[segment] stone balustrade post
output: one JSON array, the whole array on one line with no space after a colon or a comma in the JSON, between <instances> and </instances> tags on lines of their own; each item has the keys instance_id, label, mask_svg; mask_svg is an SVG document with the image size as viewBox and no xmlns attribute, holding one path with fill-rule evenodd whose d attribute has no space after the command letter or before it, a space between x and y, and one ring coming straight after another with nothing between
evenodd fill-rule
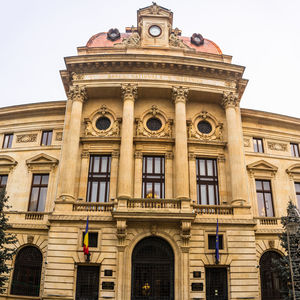
<instances>
[{"instance_id":1,"label":"stone balustrade post","mask_svg":"<svg viewBox=\"0 0 300 300\"><path fill-rule=\"evenodd\" d=\"M222 103L226 113L227 131L228 151L230 171L231 186L232 198L231 204L238 202L247 202L247 184L246 169L244 157L242 131L240 127L241 123L239 122L239 118L240 118L238 109L239 103L237 94L232 93L223 93L223 101Z\"/></svg>"},{"instance_id":2,"label":"stone balustrade post","mask_svg":"<svg viewBox=\"0 0 300 300\"><path fill-rule=\"evenodd\" d=\"M86 88L82 86L76 85L70 87L68 94L68 99L72 101L71 113L70 116L68 130L63 134L68 134L64 139L64 143L62 153L63 169L62 167L59 180L61 188L60 187L61 192L60 199L63 200L75 200L75 180L77 167L77 163L79 160L79 150L80 134L82 114L82 109L83 103L87 98Z\"/></svg>"},{"instance_id":3,"label":"stone balustrade post","mask_svg":"<svg viewBox=\"0 0 300 300\"><path fill-rule=\"evenodd\" d=\"M132 198L133 190L133 147L134 125L134 103L137 96L137 86L130 84L122 84L121 88L123 99L123 109L122 126L122 130L120 152L119 174L118 179L118 198Z\"/></svg>"},{"instance_id":4,"label":"stone balustrade post","mask_svg":"<svg viewBox=\"0 0 300 300\"><path fill-rule=\"evenodd\" d=\"M175 194L176 198L189 198L188 161L187 138L186 115L186 105L188 94L188 89L181 87L173 87L173 98L175 105L175 189L176 187Z\"/></svg>"}]
</instances>

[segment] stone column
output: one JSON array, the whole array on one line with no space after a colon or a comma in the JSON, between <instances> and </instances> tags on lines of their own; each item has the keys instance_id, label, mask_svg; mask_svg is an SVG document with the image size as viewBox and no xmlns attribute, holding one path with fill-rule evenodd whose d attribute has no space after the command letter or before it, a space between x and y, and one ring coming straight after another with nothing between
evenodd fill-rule
<instances>
[{"instance_id":1,"label":"stone column","mask_svg":"<svg viewBox=\"0 0 300 300\"><path fill-rule=\"evenodd\" d=\"M225 109L226 114L227 130L227 137L228 145L227 143L229 157L230 173L231 185L232 199L231 203L238 202L246 202L248 197L247 196L247 185L246 168L244 159L243 144L243 139L241 135L241 128L239 128L241 125L238 118L241 118L238 114L239 110L237 109L239 105L238 96L233 93L223 93L223 106Z\"/></svg>"},{"instance_id":2,"label":"stone column","mask_svg":"<svg viewBox=\"0 0 300 300\"><path fill-rule=\"evenodd\" d=\"M165 156L165 198L168 199L173 198L173 153L171 152L167 152Z\"/></svg>"},{"instance_id":3,"label":"stone column","mask_svg":"<svg viewBox=\"0 0 300 300\"><path fill-rule=\"evenodd\" d=\"M110 188L109 197L109 201L113 201L114 198L115 200L117 193L117 181L118 173L119 155L119 151L113 151L111 157L111 164L110 183Z\"/></svg>"},{"instance_id":4,"label":"stone column","mask_svg":"<svg viewBox=\"0 0 300 300\"><path fill-rule=\"evenodd\" d=\"M227 199L226 177L225 162L225 156L223 155L219 155L217 159L218 165L218 169L219 193L219 201L221 205L224 204L228 204Z\"/></svg>"},{"instance_id":5,"label":"stone column","mask_svg":"<svg viewBox=\"0 0 300 300\"><path fill-rule=\"evenodd\" d=\"M133 146L134 124L134 102L137 96L137 86L130 84L123 84L121 87L123 99L123 109L122 126L122 130L120 152L120 156L118 188L118 198L132 198L133 182Z\"/></svg>"},{"instance_id":6,"label":"stone column","mask_svg":"<svg viewBox=\"0 0 300 300\"><path fill-rule=\"evenodd\" d=\"M75 180L77 167L77 163L79 159L79 148L80 134L82 114L82 110L83 102L87 99L87 95L85 87L76 85L70 87L68 94L68 99L72 100L71 116L70 114L69 127L67 133L68 136L64 139L65 144L63 145L62 154L62 160L64 160L63 164L64 168L61 168L61 172L59 180L61 187L61 194L60 198L66 200L73 200L75 193Z\"/></svg>"},{"instance_id":7,"label":"stone column","mask_svg":"<svg viewBox=\"0 0 300 300\"><path fill-rule=\"evenodd\" d=\"M181 87L173 87L173 99L175 103L175 188L176 186L175 194L176 198L189 198L188 163L187 137L186 114L186 104L188 93L188 89Z\"/></svg>"},{"instance_id":8,"label":"stone column","mask_svg":"<svg viewBox=\"0 0 300 300\"><path fill-rule=\"evenodd\" d=\"M83 199L86 201L87 187L88 178L89 168L89 160L90 156L88 151L87 150L83 150L81 154L81 162L80 179L79 190L78 194L78 198Z\"/></svg>"},{"instance_id":9,"label":"stone column","mask_svg":"<svg viewBox=\"0 0 300 300\"><path fill-rule=\"evenodd\" d=\"M142 152L138 151L136 151L135 154L135 165L134 188L134 198L139 198L143 197L142 194L142 171L143 165L142 167L143 161L143 157Z\"/></svg>"},{"instance_id":10,"label":"stone column","mask_svg":"<svg viewBox=\"0 0 300 300\"><path fill-rule=\"evenodd\" d=\"M194 153L189 153L189 178L190 196L191 200L196 204L197 204L197 190L196 165L196 157Z\"/></svg>"}]
</instances>

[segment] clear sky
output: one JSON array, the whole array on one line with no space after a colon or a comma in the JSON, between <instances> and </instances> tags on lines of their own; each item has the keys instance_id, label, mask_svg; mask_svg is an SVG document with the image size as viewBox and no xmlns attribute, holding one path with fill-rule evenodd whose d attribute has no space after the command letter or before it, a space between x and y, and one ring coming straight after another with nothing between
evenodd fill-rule
<instances>
[{"instance_id":1,"label":"clear sky","mask_svg":"<svg viewBox=\"0 0 300 300\"><path fill-rule=\"evenodd\" d=\"M174 27L181 29L184 36L190 36L194 33L200 33L206 38L213 40L225 54L233 55L233 63L246 66L244 77L250 80L241 103L241 107L267 111L288 115L300 118L300 26L300 0L170 0L161 0L156 3L174 12ZM136 25L136 10L152 4L150 0L116 0L112 1L90 0L0 0L0 38L1 70L0 75L1 91L0 106L7 106L28 103L67 99L60 79L59 70L64 69L64 57L76 55L76 47L85 45L89 38L96 33L116 28L123 32L126 26Z\"/></svg>"}]
</instances>

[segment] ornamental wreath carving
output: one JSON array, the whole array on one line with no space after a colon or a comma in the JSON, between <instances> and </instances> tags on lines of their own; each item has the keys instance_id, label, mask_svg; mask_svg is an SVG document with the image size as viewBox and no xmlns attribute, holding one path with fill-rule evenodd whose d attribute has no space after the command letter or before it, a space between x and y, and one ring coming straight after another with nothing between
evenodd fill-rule
<instances>
[{"instance_id":1,"label":"ornamental wreath carving","mask_svg":"<svg viewBox=\"0 0 300 300\"><path fill-rule=\"evenodd\" d=\"M88 118L84 118L85 126L84 135L87 136L98 136L103 137L118 136L120 135L120 119L117 119L114 113L111 110L110 111L104 103L100 108L100 109L96 111Z\"/></svg>"},{"instance_id":2,"label":"ornamental wreath carving","mask_svg":"<svg viewBox=\"0 0 300 300\"><path fill-rule=\"evenodd\" d=\"M222 141L223 139L223 123L219 122L216 118L209 113L205 111L202 111L202 112L194 117L193 120L188 122L187 126L187 130L188 138L192 139L196 139L210 141Z\"/></svg>"},{"instance_id":3,"label":"ornamental wreath carving","mask_svg":"<svg viewBox=\"0 0 300 300\"><path fill-rule=\"evenodd\" d=\"M37 138L37 134L24 134L22 135L17 135L17 141L15 142L19 143L23 143L36 142Z\"/></svg>"},{"instance_id":4,"label":"ornamental wreath carving","mask_svg":"<svg viewBox=\"0 0 300 300\"><path fill-rule=\"evenodd\" d=\"M162 137L172 137L172 126L173 122L166 117L164 113L160 110L158 108L156 105L152 105L151 109L150 109L145 112L144 113L141 118L137 118L136 121L136 136L155 137L161 138Z\"/></svg>"},{"instance_id":5,"label":"ornamental wreath carving","mask_svg":"<svg viewBox=\"0 0 300 300\"><path fill-rule=\"evenodd\" d=\"M269 142L268 143L268 147L270 150L279 151L287 151L287 144L283 143Z\"/></svg>"}]
</instances>

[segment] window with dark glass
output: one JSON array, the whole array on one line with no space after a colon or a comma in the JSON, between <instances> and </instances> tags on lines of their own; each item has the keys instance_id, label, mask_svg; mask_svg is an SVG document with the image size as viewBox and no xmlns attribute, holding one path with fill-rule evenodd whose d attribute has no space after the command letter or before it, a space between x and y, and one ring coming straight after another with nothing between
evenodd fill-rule
<instances>
[{"instance_id":1,"label":"window with dark glass","mask_svg":"<svg viewBox=\"0 0 300 300\"><path fill-rule=\"evenodd\" d=\"M0 189L5 188L6 188L7 181L8 179L8 175L0 175Z\"/></svg>"},{"instance_id":2,"label":"window with dark glass","mask_svg":"<svg viewBox=\"0 0 300 300\"><path fill-rule=\"evenodd\" d=\"M96 247L94 248L98 247L98 232L88 232L88 239L89 245L88 243L89 248L92 247ZM84 240L85 232L82 232L82 247L83 245Z\"/></svg>"},{"instance_id":3,"label":"window with dark glass","mask_svg":"<svg viewBox=\"0 0 300 300\"><path fill-rule=\"evenodd\" d=\"M48 186L49 174L34 174L33 177L30 197L29 206L28 210L31 211L40 211L38 212L44 211L46 202L47 192Z\"/></svg>"},{"instance_id":4,"label":"window with dark glass","mask_svg":"<svg viewBox=\"0 0 300 300\"><path fill-rule=\"evenodd\" d=\"M165 162L164 157L160 156L143 156L143 162L142 185L142 198L164 198L165 190Z\"/></svg>"},{"instance_id":5,"label":"window with dark glass","mask_svg":"<svg viewBox=\"0 0 300 300\"><path fill-rule=\"evenodd\" d=\"M213 251L216 247L216 235L208 235L208 249L212 250L213 248ZM223 235L219 235L219 249L223 249Z\"/></svg>"},{"instance_id":6,"label":"window with dark glass","mask_svg":"<svg viewBox=\"0 0 300 300\"><path fill-rule=\"evenodd\" d=\"M13 134L5 134L4 137L3 141L3 145L2 148L7 149L7 148L11 148L12 146Z\"/></svg>"},{"instance_id":7,"label":"window with dark glass","mask_svg":"<svg viewBox=\"0 0 300 300\"><path fill-rule=\"evenodd\" d=\"M17 295L30 296L34 296L38 297L40 290L41 273L42 267L42 260L43 260L41 252L35 247L31 246L28 246L21 249L18 253L16 257L14 268L11 290L10 294Z\"/></svg>"},{"instance_id":8,"label":"window with dark glass","mask_svg":"<svg viewBox=\"0 0 300 300\"><path fill-rule=\"evenodd\" d=\"M111 156L105 155L91 155L90 160L88 179L87 196L87 202L108 202L109 200L110 176Z\"/></svg>"},{"instance_id":9,"label":"window with dark glass","mask_svg":"<svg viewBox=\"0 0 300 300\"><path fill-rule=\"evenodd\" d=\"M42 134L41 145L43 146L47 146L51 145L52 139L52 131L43 131Z\"/></svg>"},{"instance_id":10,"label":"window with dark glass","mask_svg":"<svg viewBox=\"0 0 300 300\"><path fill-rule=\"evenodd\" d=\"M219 205L218 184L217 162L216 159L197 158L196 161L197 183L197 195L198 203L204 205Z\"/></svg>"},{"instance_id":11,"label":"window with dark glass","mask_svg":"<svg viewBox=\"0 0 300 300\"><path fill-rule=\"evenodd\" d=\"M99 288L99 266L86 266L78 265L77 270L76 292L76 300L98 300Z\"/></svg>"},{"instance_id":12,"label":"window with dark glass","mask_svg":"<svg viewBox=\"0 0 300 300\"><path fill-rule=\"evenodd\" d=\"M292 143L290 144L291 146L291 153L293 157L299 157L299 145L296 143Z\"/></svg>"},{"instance_id":13,"label":"window with dark glass","mask_svg":"<svg viewBox=\"0 0 300 300\"><path fill-rule=\"evenodd\" d=\"M274 216L273 203L271 186L271 182L268 180L255 180L256 186L257 199L258 203L258 208L259 216L264 217L272 217Z\"/></svg>"},{"instance_id":14,"label":"window with dark glass","mask_svg":"<svg viewBox=\"0 0 300 300\"><path fill-rule=\"evenodd\" d=\"M264 153L263 142L264 141L260 138L253 138L253 142L254 152L260 153Z\"/></svg>"},{"instance_id":15,"label":"window with dark glass","mask_svg":"<svg viewBox=\"0 0 300 300\"><path fill-rule=\"evenodd\" d=\"M296 182L295 185L296 194L298 209L300 209L300 182Z\"/></svg>"}]
</instances>

